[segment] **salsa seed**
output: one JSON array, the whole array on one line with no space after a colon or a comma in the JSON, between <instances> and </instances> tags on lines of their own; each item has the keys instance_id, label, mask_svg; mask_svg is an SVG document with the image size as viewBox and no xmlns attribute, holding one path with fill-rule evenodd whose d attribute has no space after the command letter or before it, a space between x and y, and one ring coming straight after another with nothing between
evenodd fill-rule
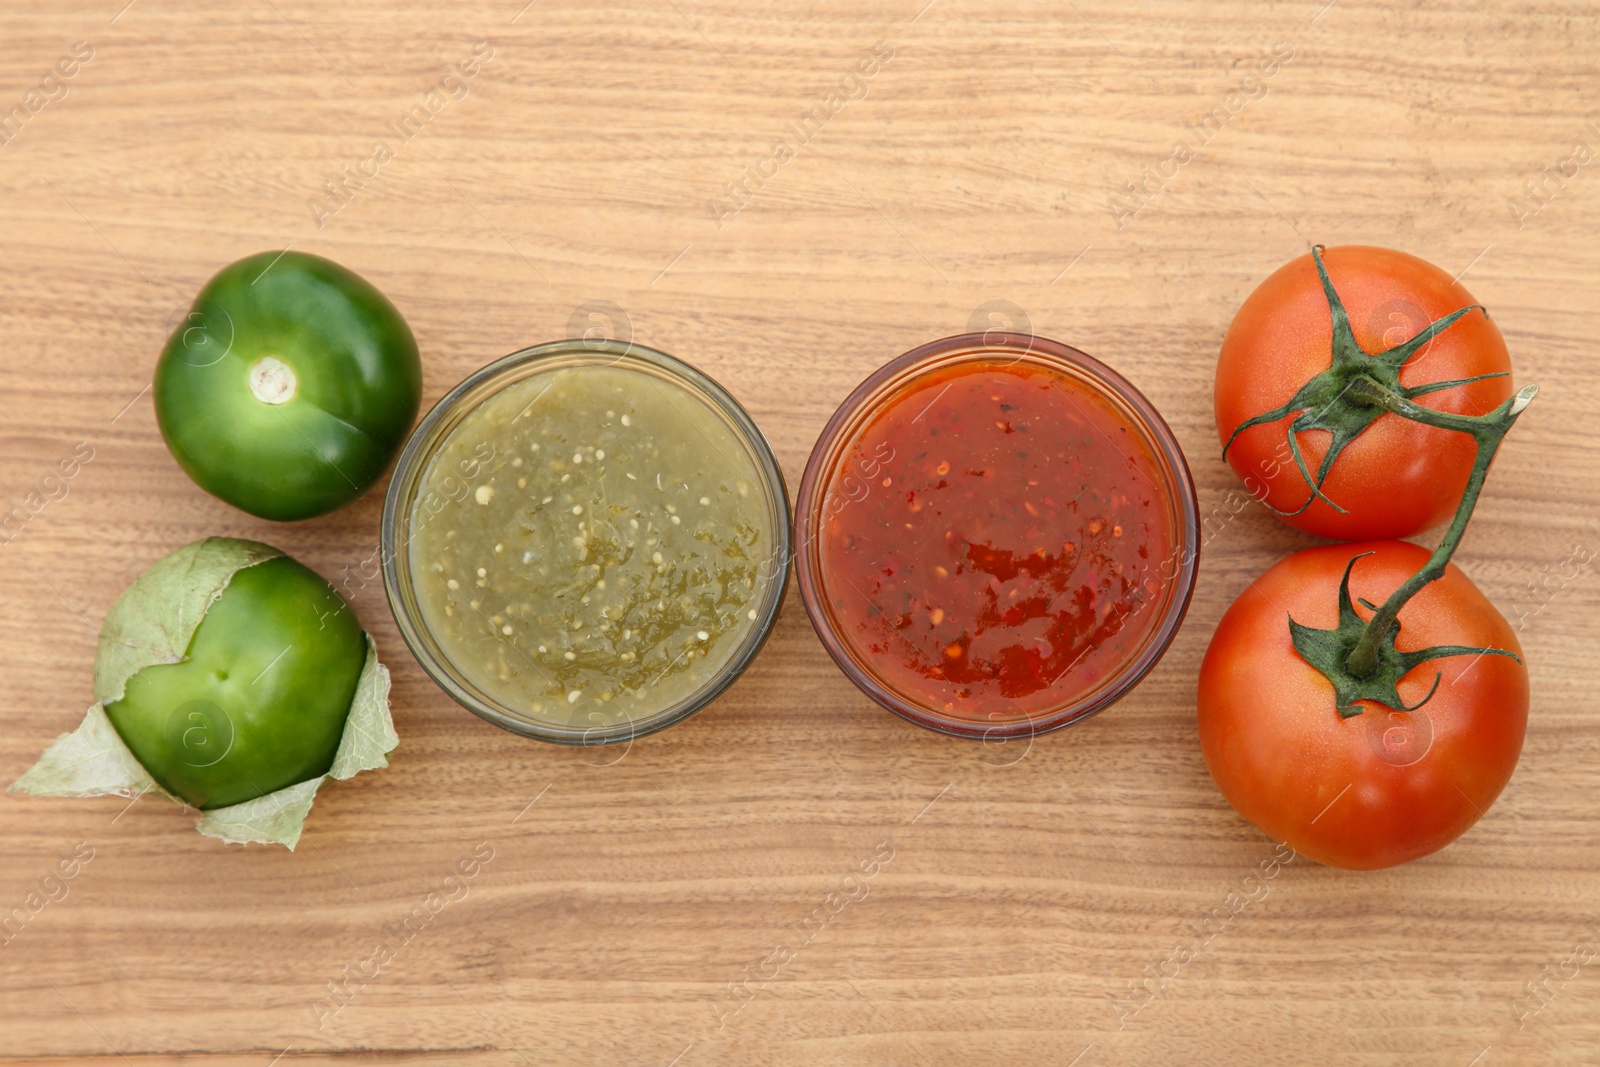
<instances>
[{"instance_id":1,"label":"salsa seed","mask_svg":"<svg viewBox=\"0 0 1600 1067\"><path fill-rule=\"evenodd\" d=\"M1114 536L1121 537L1123 533L1123 529L1121 525L1115 525L1112 531Z\"/></svg>"},{"instance_id":2,"label":"salsa seed","mask_svg":"<svg viewBox=\"0 0 1600 1067\"><path fill-rule=\"evenodd\" d=\"M603 461L606 455L604 450L600 449L595 451L595 459L598 461Z\"/></svg>"},{"instance_id":3,"label":"salsa seed","mask_svg":"<svg viewBox=\"0 0 1600 1067\"><path fill-rule=\"evenodd\" d=\"M478 567L476 571L477 576L481 578L487 576L486 568L482 567Z\"/></svg>"},{"instance_id":4,"label":"salsa seed","mask_svg":"<svg viewBox=\"0 0 1600 1067\"><path fill-rule=\"evenodd\" d=\"M567 699L570 704L574 704L581 698L582 694L581 690L572 690L567 693Z\"/></svg>"},{"instance_id":5,"label":"salsa seed","mask_svg":"<svg viewBox=\"0 0 1600 1067\"><path fill-rule=\"evenodd\" d=\"M945 648L945 655L949 658L959 658L962 654L963 650L959 644L951 644Z\"/></svg>"},{"instance_id":6,"label":"salsa seed","mask_svg":"<svg viewBox=\"0 0 1600 1067\"><path fill-rule=\"evenodd\" d=\"M446 583L448 588L453 591L459 589L459 581L451 577Z\"/></svg>"},{"instance_id":7,"label":"salsa seed","mask_svg":"<svg viewBox=\"0 0 1600 1067\"><path fill-rule=\"evenodd\" d=\"M488 505L494 496L494 490L492 486L486 485L481 485L475 490L474 497L477 503L481 505Z\"/></svg>"},{"instance_id":8,"label":"salsa seed","mask_svg":"<svg viewBox=\"0 0 1600 1067\"><path fill-rule=\"evenodd\" d=\"M625 427L631 426L631 420L629 415L625 414L621 417L621 424Z\"/></svg>"},{"instance_id":9,"label":"salsa seed","mask_svg":"<svg viewBox=\"0 0 1600 1067\"><path fill-rule=\"evenodd\" d=\"M930 612L930 618L933 625L937 627L942 623L945 617L945 613L942 609L936 608Z\"/></svg>"}]
</instances>

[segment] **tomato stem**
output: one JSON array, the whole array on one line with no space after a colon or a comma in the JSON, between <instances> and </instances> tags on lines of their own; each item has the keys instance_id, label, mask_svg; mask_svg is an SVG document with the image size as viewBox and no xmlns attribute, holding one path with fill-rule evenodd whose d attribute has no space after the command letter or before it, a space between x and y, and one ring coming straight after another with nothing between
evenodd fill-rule
<instances>
[{"instance_id":1,"label":"tomato stem","mask_svg":"<svg viewBox=\"0 0 1600 1067\"><path fill-rule=\"evenodd\" d=\"M1477 447L1473 467L1452 522L1424 567L1396 589L1374 614L1344 664L1349 674L1358 679L1371 677L1379 667L1381 641L1396 625L1399 611L1423 587L1442 576L1467 527L1488 472L1504 436L1537 393L1539 387L1530 384L1485 416L1469 416L1447 413L1421 406L1365 375L1352 382L1352 391L1360 402L1369 403L1407 419L1431 426L1467 433L1474 437Z\"/></svg>"}]
</instances>

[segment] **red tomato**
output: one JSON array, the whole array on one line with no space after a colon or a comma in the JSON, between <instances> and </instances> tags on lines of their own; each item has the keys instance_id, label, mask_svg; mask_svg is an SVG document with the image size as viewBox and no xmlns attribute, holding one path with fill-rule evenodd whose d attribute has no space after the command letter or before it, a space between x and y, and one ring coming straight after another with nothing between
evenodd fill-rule
<instances>
[{"instance_id":1,"label":"red tomato","mask_svg":"<svg viewBox=\"0 0 1600 1067\"><path fill-rule=\"evenodd\" d=\"M1476 447L1468 435L1418 424L1386 412L1373 422L1334 462L1322 486L1324 494L1347 511L1341 515L1320 499L1284 521L1299 529L1325 537L1352 540L1409 536L1446 520L1455 512L1471 468ZM1214 403L1220 441L1225 443L1241 422L1287 403L1304 383L1331 365L1333 333L1330 309L1311 255L1290 262L1266 279L1243 303L1224 338L1216 373ZM1357 345L1370 354L1386 351L1422 332L1429 324L1477 301L1441 269L1411 255L1377 247L1348 246L1322 252L1334 287L1346 309ZM1466 314L1436 336L1401 368L1400 383L1407 387L1511 370L1503 337L1483 310ZM1227 459L1252 493L1280 512L1294 512L1311 494L1286 445L1290 417L1245 430L1228 448ZM1510 374L1424 395L1417 402L1440 411L1472 415L1488 412L1513 394ZM1308 468L1315 476L1332 436L1325 430L1307 430L1298 436Z\"/></svg>"},{"instance_id":2,"label":"red tomato","mask_svg":"<svg viewBox=\"0 0 1600 1067\"><path fill-rule=\"evenodd\" d=\"M1198 716L1202 752L1213 778L1234 809L1270 836L1323 863L1354 870L1387 867L1428 855L1459 837L1486 812L1509 780L1522 748L1529 702L1528 676L1513 627L1454 565L1401 608L1397 646L1402 652L1441 644L1505 649L1517 656L1465 655L1424 662L1400 679L1398 690L1404 704L1417 704L1441 675L1433 697L1411 714L1363 700L1361 714L1341 720L1330 681L1299 656L1291 642L1286 618L1324 630L1337 624L1340 578L1353 555L1374 552L1356 563L1351 575L1351 595L1378 604L1426 563L1429 552L1408 542L1385 541L1309 548L1283 559L1250 585L1224 614L1204 658L1199 679Z\"/></svg>"}]
</instances>

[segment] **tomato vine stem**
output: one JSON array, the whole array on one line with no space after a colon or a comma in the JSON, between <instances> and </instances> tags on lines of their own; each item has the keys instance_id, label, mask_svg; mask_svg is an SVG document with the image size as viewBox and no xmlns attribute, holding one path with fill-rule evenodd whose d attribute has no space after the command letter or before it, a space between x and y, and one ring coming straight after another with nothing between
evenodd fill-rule
<instances>
[{"instance_id":1,"label":"tomato vine stem","mask_svg":"<svg viewBox=\"0 0 1600 1067\"><path fill-rule=\"evenodd\" d=\"M1441 412L1419 405L1365 375L1352 382L1351 391L1357 399L1418 423L1471 434L1477 446L1473 467L1454 518L1424 567L1396 589L1376 611L1344 663L1347 672L1356 679L1370 678L1379 667L1381 641L1396 627L1399 610L1424 587L1442 576L1463 535L1474 510L1489 469L1506 433L1539 391L1537 385L1528 385L1487 415L1469 416Z\"/></svg>"}]
</instances>

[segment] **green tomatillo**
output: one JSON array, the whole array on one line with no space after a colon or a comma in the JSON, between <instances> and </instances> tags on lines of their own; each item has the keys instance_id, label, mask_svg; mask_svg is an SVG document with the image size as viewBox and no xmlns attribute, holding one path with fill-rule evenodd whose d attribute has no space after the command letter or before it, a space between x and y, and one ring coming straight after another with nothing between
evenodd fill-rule
<instances>
[{"instance_id":1,"label":"green tomatillo","mask_svg":"<svg viewBox=\"0 0 1600 1067\"><path fill-rule=\"evenodd\" d=\"M199 809L208 809L243 802L326 773L332 764L366 656L366 641L354 614L324 579L290 557L278 556L237 571L195 631L182 662L149 666L128 679L122 698L104 706L108 718L138 760L165 789Z\"/></svg>"},{"instance_id":2,"label":"green tomatillo","mask_svg":"<svg viewBox=\"0 0 1600 1067\"><path fill-rule=\"evenodd\" d=\"M210 493L258 517L281 521L304 519L329 512L360 497L379 478L403 442L420 406L421 368L415 337L394 305L368 281L336 263L311 254L289 251L256 254L225 267L206 284L162 351L152 384L158 426L174 457L195 482Z\"/></svg>"},{"instance_id":3,"label":"green tomatillo","mask_svg":"<svg viewBox=\"0 0 1600 1067\"><path fill-rule=\"evenodd\" d=\"M384 767L397 742L388 710L388 674L349 605L324 578L272 547L250 541L212 537L186 545L153 564L115 601L102 626L95 663L95 700L76 732L60 736L11 791L51 796L161 793L201 810L200 832L229 841L278 843L293 848L317 790L328 778L347 779L360 771Z\"/></svg>"}]
</instances>

